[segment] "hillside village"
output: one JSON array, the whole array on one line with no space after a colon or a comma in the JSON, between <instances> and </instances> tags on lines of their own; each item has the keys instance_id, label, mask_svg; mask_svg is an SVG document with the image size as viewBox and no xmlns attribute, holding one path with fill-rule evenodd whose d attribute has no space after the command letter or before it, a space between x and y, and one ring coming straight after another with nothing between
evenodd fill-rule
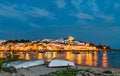
<instances>
[{"instance_id":1,"label":"hillside village","mask_svg":"<svg viewBox=\"0 0 120 76\"><path fill-rule=\"evenodd\" d=\"M69 38L62 38L54 40L55 39L51 39L35 40L31 40L33 41L27 40L0 40L0 50L3 51L11 50L18 51L37 51L37 50L41 51L45 50L47 51L51 51L56 50L54 51L67 50L97 50L110 49L110 48L109 46L101 45L96 45L92 43L88 42L80 41L75 40L75 38L71 36L67 37Z\"/></svg>"}]
</instances>

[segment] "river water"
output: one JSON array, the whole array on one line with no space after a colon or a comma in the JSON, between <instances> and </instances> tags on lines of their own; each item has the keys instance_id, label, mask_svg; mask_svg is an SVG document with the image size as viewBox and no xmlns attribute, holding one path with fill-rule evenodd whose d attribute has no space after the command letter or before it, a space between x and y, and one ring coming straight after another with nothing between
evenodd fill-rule
<instances>
[{"instance_id":1,"label":"river water","mask_svg":"<svg viewBox=\"0 0 120 76\"><path fill-rule=\"evenodd\" d=\"M43 59L47 62L49 62L53 59L57 57L61 57L65 59L67 59L74 62L75 63L81 65L94 66L107 67L120 68L120 52L79 52L79 54L76 54L72 52L47 52L43 53L35 52L18 52L15 54L19 55L19 59L24 59L28 60L33 59ZM0 58L4 58L9 54L13 55L13 52L0 52Z\"/></svg>"}]
</instances>

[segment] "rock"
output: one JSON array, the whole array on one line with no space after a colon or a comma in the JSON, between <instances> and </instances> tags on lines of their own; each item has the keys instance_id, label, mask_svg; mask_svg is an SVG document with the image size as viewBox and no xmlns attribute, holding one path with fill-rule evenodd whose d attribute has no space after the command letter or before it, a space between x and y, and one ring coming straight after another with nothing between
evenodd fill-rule
<instances>
[{"instance_id":1,"label":"rock","mask_svg":"<svg viewBox=\"0 0 120 76\"><path fill-rule=\"evenodd\" d=\"M112 71L108 70L106 71L102 72L104 73L109 74L112 74Z\"/></svg>"},{"instance_id":2,"label":"rock","mask_svg":"<svg viewBox=\"0 0 120 76\"><path fill-rule=\"evenodd\" d=\"M84 76L82 74L78 74L75 76Z\"/></svg>"}]
</instances>

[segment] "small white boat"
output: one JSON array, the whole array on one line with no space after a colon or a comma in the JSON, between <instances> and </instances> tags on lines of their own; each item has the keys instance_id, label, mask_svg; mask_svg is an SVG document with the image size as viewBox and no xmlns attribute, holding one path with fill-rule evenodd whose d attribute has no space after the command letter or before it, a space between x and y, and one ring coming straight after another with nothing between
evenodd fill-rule
<instances>
[{"instance_id":1,"label":"small white boat","mask_svg":"<svg viewBox=\"0 0 120 76\"><path fill-rule=\"evenodd\" d=\"M56 59L52 60L49 64L48 67L63 67L70 66L74 66L74 63L68 60L62 59Z\"/></svg>"},{"instance_id":2,"label":"small white boat","mask_svg":"<svg viewBox=\"0 0 120 76\"><path fill-rule=\"evenodd\" d=\"M16 68L16 69L21 68L26 68L34 66L41 65L45 63L44 60L31 60L27 61L16 61L8 63L5 63L1 66L7 68L12 66Z\"/></svg>"}]
</instances>

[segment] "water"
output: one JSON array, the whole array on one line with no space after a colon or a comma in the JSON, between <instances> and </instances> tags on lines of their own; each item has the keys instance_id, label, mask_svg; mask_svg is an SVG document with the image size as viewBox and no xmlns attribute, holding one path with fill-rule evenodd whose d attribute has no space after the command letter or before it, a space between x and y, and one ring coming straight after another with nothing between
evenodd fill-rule
<instances>
[{"instance_id":1,"label":"water","mask_svg":"<svg viewBox=\"0 0 120 76\"><path fill-rule=\"evenodd\" d=\"M76 63L77 64L81 65L94 66L107 67L120 68L120 52L106 52L102 53L98 52L80 52L80 54L75 54L72 52L60 52L62 53L54 52L47 52L43 53L35 52L18 52L15 54L19 55L19 59L24 59L28 60L33 59L43 59L47 62L49 62L53 59L57 57L61 57L67 59ZM0 58L4 58L10 53L12 56L13 54L13 52L0 52Z\"/></svg>"}]
</instances>

